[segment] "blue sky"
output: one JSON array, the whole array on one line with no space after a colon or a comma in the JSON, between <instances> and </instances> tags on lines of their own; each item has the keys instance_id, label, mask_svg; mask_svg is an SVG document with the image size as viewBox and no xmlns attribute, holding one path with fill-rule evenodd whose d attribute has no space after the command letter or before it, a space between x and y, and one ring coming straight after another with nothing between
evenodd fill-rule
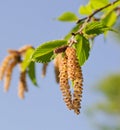
<instances>
[{"instance_id":1,"label":"blue sky","mask_svg":"<svg viewBox=\"0 0 120 130\"><path fill-rule=\"evenodd\" d=\"M43 79L41 77L41 64L37 64L37 77L40 88L35 88L28 79L28 83L29 91L26 95L25 100L21 101L17 96L17 89L19 74L18 68L15 68L13 75L13 79L11 85L10 90L6 95L3 91L3 82L0 82L0 129L5 130L42 130L89 130L93 130L91 123L87 117L85 112L90 105L100 100L100 95L92 91L95 86L94 85L101 77L107 75L111 72L117 71L116 72L120 71L120 59L119 61L120 53L120 45L113 40L112 36L104 42L103 36L96 37L95 43L91 52L89 59L83 67L84 83L84 89L83 94L81 114L78 116L75 115L73 111L69 111L66 107L62 99L62 96L58 85L55 83L53 66L52 62L48 67L47 77ZM67 0L63 1L58 1L50 0L52 1L42 0L22 0L18 1L14 0L0 0L0 43L1 47L0 51L1 53L0 58L0 62L7 54L7 49L11 48L16 49L26 44L31 44L35 47L39 46L43 42L50 40L56 39L60 39L72 28L74 24L64 23L59 22L55 20L57 16L66 11L70 11L74 12L78 14L77 10L81 4L83 4L82 0L71 1Z\"/></svg>"}]
</instances>

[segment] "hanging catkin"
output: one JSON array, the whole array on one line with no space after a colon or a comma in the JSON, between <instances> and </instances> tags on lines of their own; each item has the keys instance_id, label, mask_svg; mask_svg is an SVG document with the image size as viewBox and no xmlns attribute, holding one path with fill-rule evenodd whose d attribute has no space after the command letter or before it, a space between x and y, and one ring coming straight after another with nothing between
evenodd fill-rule
<instances>
[{"instance_id":1,"label":"hanging catkin","mask_svg":"<svg viewBox=\"0 0 120 130\"><path fill-rule=\"evenodd\" d=\"M73 86L74 90L73 95L73 103L72 101L73 105L73 108L75 113L78 114L80 113L80 106L81 108L80 104L82 95L82 84L83 80L81 68L80 68L76 54L76 50L72 47L68 47L66 50L66 54L68 58L67 65L68 69L67 73L68 71L68 77L72 82L73 80Z\"/></svg>"},{"instance_id":2,"label":"hanging catkin","mask_svg":"<svg viewBox=\"0 0 120 130\"><path fill-rule=\"evenodd\" d=\"M54 70L56 82L59 83L59 78L60 70L59 72L60 63L62 56L61 54L58 54L54 60Z\"/></svg>"},{"instance_id":3,"label":"hanging catkin","mask_svg":"<svg viewBox=\"0 0 120 130\"><path fill-rule=\"evenodd\" d=\"M26 71L21 72L23 71L20 72L20 77L18 87L18 94L19 98L24 99L24 92L26 91L27 93L28 90L26 82Z\"/></svg>"},{"instance_id":4,"label":"hanging catkin","mask_svg":"<svg viewBox=\"0 0 120 130\"><path fill-rule=\"evenodd\" d=\"M15 55L11 55L13 54L6 56L3 61L0 68L0 80L4 79L3 78L8 65L9 65L9 63L13 58L14 60Z\"/></svg>"},{"instance_id":5,"label":"hanging catkin","mask_svg":"<svg viewBox=\"0 0 120 130\"><path fill-rule=\"evenodd\" d=\"M48 64L49 63L44 63L42 67L42 77L45 77L46 75Z\"/></svg>"},{"instance_id":6,"label":"hanging catkin","mask_svg":"<svg viewBox=\"0 0 120 130\"><path fill-rule=\"evenodd\" d=\"M67 66L67 56L65 55L61 58L60 69L59 67L60 71L60 76L59 74L60 80L60 89L61 89L64 101L65 102L67 107L71 110L72 108L72 100L70 99L72 99L71 95L70 88L68 81Z\"/></svg>"},{"instance_id":7,"label":"hanging catkin","mask_svg":"<svg viewBox=\"0 0 120 130\"><path fill-rule=\"evenodd\" d=\"M13 60L9 65L6 70L5 77L4 87L4 91L7 92L9 89L11 79L12 73L13 70L16 65L17 65L18 61L17 60Z\"/></svg>"}]
</instances>

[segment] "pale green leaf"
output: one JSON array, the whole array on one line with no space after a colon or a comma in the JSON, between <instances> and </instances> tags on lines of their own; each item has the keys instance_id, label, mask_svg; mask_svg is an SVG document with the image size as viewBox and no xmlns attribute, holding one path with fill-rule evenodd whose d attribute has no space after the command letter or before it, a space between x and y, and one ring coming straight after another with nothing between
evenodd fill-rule
<instances>
[{"instance_id":1,"label":"pale green leaf","mask_svg":"<svg viewBox=\"0 0 120 130\"><path fill-rule=\"evenodd\" d=\"M76 50L78 59L79 60L79 64L82 66L88 58L89 57L90 45L88 40L84 37L80 35L77 35L76 37L77 43L75 45Z\"/></svg>"},{"instance_id":2,"label":"pale green leaf","mask_svg":"<svg viewBox=\"0 0 120 130\"><path fill-rule=\"evenodd\" d=\"M57 18L59 21L70 22L74 22L78 20L78 18L74 13L70 12L66 12L64 13Z\"/></svg>"},{"instance_id":3,"label":"pale green leaf","mask_svg":"<svg viewBox=\"0 0 120 130\"><path fill-rule=\"evenodd\" d=\"M109 0L90 0L90 3L91 7L93 10L98 9L108 4L109 4Z\"/></svg>"},{"instance_id":4,"label":"pale green leaf","mask_svg":"<svg viewBox=\"0 0 120 130\"><path fill-rule=\"evenodd\" d=\"M35 71L35 63L33 62L31 62L28 67L28 75L30 79L35 86L37 86L37 83Z\"/></svg>"},{"instance_id":5,"label":"pale green leaf","mask_svg":"<svg viewBox=\"0 0 120 130\"><path fill-rule=\"evenodd\" d=\"M102 19L102 23L103 22L108 26L110 27L114 25L117 19L117 14L114 12L112 12L107 14L106 13L105 18Z\"/></svg>"},{"instance_id":6,"label":"pale green leaf","mask_svg":"<svg viewBox=\"0 0 120 130\"><path fill-rule=\"evenodd\" d=\"M93 13L94 10L95 12L95 10L100 8L108 4L110 2L107 0L90 0L87 5L83 6L80 6L79 11L80 14L85 15L91 15L89 14Z\"/></svg>"},{"instance_id":7,"label":"pale green leaf","mask_svg":"<svg viewBox=\"0 0 120 130\"><path fill-rule=\"evenodd\" d=\"M109 12L107 13L112 12L113 12L113 11L115 8L120 6L120 0L111 6L107 8L106 7L106 12Z\"/></svg>"},{"instance_id":8,"label":"pale green leaf","mask_svg":"<svg viewBox=\"0 0 120 130\"><path fill-rule=\"evenodd\" d=\"M80 14L85 15L90 15L92 12L91 4L89 3L85 6L80 6L79 11Z\"/></svg>"},{"instance_id":9,"label":"pale green leaf","mask_svg":"<svg viewBox=\"0 0 120 130\"><path fill-rule=\"evenodd\" d=\"M24 58L21 64L22 70L23 71L25 71L31 62L31 60L30 59L34 51L33 47L32 49L31 47L30 50L29 48L25 54Z\"/></svg>"},{"instance_id":10,"label":"pale green leaf","mask_svg":"<svg viewBox=\"0 0 120 130\"><path fill-rule=\"evenodd\" d=\"M33 54L31 59L34 61L39 62L45 63L51 61L54 53L53 52L55 49L59 47L67 44L67 40L52 40L54 41L49 41L42 44L38 47L36 48Z\"/></svg>"}]
</instances>

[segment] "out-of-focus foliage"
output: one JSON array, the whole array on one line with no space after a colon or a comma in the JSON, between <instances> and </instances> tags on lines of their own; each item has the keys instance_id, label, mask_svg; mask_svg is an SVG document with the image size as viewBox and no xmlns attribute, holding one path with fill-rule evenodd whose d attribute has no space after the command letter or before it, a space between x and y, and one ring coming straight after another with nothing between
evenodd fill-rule
<instances>
[{"instance_id":1,"label":"out-of-focus foliage","mask_svg":"<svg viewBox=\"0 0 120 130\"><path fill-rule=\"evenodd\" d=\"M104 111L105 110L107 112L120 114L120 74L115 74L117 75L112 75L106 78L102 81L100 82L98 86L98 90L99 90L103 93L106 98L106 102L102 104L103 103L99 104L98 103L99 108Z\"/></svg>"},{"instance_id":2,"label":"out-of-focus foliage","mask_svg":"<svg viewBox=\"0 0 120 130\"><path fill-rule=\"evenodd\" d=\"M120 117L120 73L116 74L112 74L108 76L100 81L99 82L96 86L98 94L99 93L101 93L102 99L100 102L98 102L92 106L91 107L89 110L90 115L91 115L90 117L94 119L92 120L96 119L96 124L95 126L100 130L120 130L120 126L119 122L120 118L119 115ZM100 120L105 120L106 118L107 122L101 123L98 118L98 121L97 119L97 115L98 117L99 113L101 113L104 119L102 119ZM106 123L110 121L110 120L114 120L112 121L114 122L108 123L111 125L109 125ZM116 120L115 122L114 119Z\"/></svg>"}]
</instances>

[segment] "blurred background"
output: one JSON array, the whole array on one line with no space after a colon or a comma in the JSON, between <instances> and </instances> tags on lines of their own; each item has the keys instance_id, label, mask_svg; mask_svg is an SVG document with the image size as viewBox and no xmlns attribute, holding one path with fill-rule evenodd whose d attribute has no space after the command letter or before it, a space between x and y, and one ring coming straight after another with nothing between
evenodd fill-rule
<instances>
[{"instance_id":1,"label":"blurred background","mask_svg":"<svg viewBox=\"0 0 120 130\"><path fill-rule=\"evenodd\" d=\"M41 78L41 71L42 65L37 63L36 66L37 79L39 86L39 88L34 87L28 78L28 82L29 92L24 96L26 96L25 100L20 100L17 95L17 90L19 75L19 71L17 66L13 73L12 81L10 89L7 94L3 92L3 81L0 82L0 129L7 130L34 130L32 129L39 130L82 130L120 130L120 63L120 34L109 33L108 37L105 40L103 35L98 36L95 40L94 45L90 53L90 56L88 60L82 68L83 72L84 80L82 104L81 113L79 116L75 115L73 111L69 111L66 107L63 101L59 86L55 81L54 74L53 63L51 62L48 67L47 74L45 78ZM7 49L17 49L27 44L31 44L35 47L39 46L43 42L55 39L60 39L64 37L75 24L76 23L61 23L55 19L65 11L70 11L76 13L80 17L78 13L78 9L80 5L88 3L85 1L80 0L72 1L67 0L63 1L31 0L23 0L19 1L13 0L1 0L0 3L0 59L1 63L3 59L7 54ZM120 28L120 19L118 21L116 28Z\"/></svg>"}]
</instances>

